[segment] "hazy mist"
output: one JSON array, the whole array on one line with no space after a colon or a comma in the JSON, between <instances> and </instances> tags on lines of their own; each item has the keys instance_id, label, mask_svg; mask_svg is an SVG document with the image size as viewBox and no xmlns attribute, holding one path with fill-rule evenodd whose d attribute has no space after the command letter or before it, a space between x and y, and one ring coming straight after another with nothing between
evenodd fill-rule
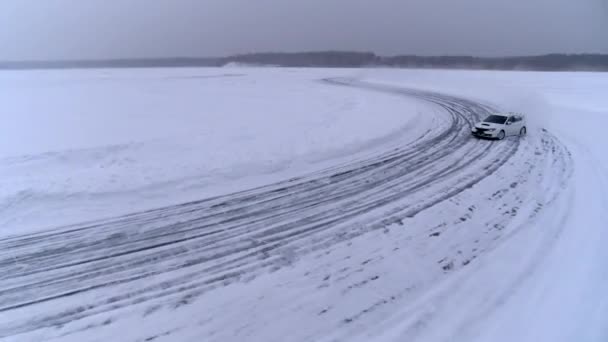
<instances>
[{"instance_id":1,"label":"hazy mist","mask_svg":"<svg viewBox=\"0 0 608 342\"><path fill-rule=\"evenodd\" d=\"M593 52L608 53L608 0L305 0L5 0L0 2L0 60L120 58L141 57L211 56L264 51L354 50L375 52L381 54L417 54L421 55L458 54L486 56L543 54L551 52L570 53Z\"/></svg>"}]
</instances>

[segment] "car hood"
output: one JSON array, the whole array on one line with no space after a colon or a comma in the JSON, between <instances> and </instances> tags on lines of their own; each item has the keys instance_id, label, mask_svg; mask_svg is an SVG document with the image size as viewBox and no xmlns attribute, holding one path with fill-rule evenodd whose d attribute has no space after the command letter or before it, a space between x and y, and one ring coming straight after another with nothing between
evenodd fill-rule
<instances>
[{"instance_id":1,"label":"car hood","mask_svg":"<svg viewBox=\"0 0 608 342\"><path fill-rule=\"evenodd\" d=\"M474 125L476 126L474 127L479 128L489 129L492 128L501 128L503 125L493 123L481 122Z\"/></svg>"}]
</instances>

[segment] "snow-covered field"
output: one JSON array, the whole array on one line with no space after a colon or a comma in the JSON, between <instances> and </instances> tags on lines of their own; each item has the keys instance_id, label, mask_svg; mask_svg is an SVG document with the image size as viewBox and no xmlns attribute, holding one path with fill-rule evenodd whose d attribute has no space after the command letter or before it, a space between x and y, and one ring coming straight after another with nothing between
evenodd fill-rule
<instances>
[{"instance_id":1,"label":"snow-covered field","mask_svg":"<svg viewBox=\"0 0 608 342\"><path fill-rule=\"evenodd\" d=\"M3 104L0 149L0 339L23 341L608 341L608 250L608 139L608 74L596 73L485 72L376 69L350 70L326 69L226 68L3 72L0 76L0 94ZM470 138L470 123L495 108L527 113L530 135L494 143Z\"/></svg>"},{"instance_id":2,"label":"snow-covered field","mask_svg":"<svg viewBox=\"0 0 608 342\"><path fill-rule=\"evenodd\" d=\"M305 173L342 158L348 160L394 139L393 134L406 132L413 141L423 133L421 127L428 126L429 106L425 103L389 96L370 96L362 90L332 87L322 84L318 80L327 74L322 71L275 70L204 69L114 70L5 72L0 75L0 90L2 106L2 133L0 139L0 235L20 233L190 201L244 189Z\"/></svg>"}]
</instances>

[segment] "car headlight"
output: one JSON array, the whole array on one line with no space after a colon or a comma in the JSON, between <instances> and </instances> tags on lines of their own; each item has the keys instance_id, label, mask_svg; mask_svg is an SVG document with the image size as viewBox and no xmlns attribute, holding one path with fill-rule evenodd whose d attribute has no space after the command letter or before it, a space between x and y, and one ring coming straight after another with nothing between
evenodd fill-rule
<instances>
[{"instance_id":1,"label":"car headlight","mask_svg":"<svg viewBox=\"0 0 608 342\"><path fill-rule=\"evenodd\" d=\"M486 130L489 132L493 132L497 130L494 128Z\"/></svg>"}]
</instances>

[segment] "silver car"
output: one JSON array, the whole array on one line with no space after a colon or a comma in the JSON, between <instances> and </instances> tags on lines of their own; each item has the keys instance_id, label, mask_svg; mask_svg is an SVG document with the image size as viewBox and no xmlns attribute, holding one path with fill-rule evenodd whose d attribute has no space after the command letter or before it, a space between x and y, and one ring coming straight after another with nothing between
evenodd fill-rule
<instances>
[{"instance_id":1,"label":"silver car","mask_svg":"<svg viewBox=\"0 0 608 342\"><path fill-rule=\"evenodd\" d=\"M524 136L527 132L526 122L523 115L515 113L508 113L504 114L492 114L482 121L474 125L472 129L472 133L474 136L482 138L497 139L501 140L508 136Z\"/></svg>"}]
</instances>

